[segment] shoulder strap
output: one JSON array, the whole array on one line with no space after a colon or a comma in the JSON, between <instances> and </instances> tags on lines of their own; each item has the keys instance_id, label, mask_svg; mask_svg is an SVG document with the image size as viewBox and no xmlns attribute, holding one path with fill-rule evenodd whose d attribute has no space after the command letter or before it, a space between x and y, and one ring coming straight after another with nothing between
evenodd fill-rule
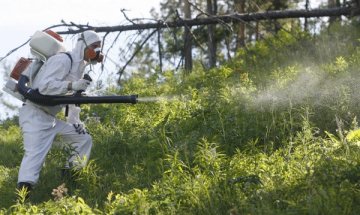
<instances>
[{"instance_id":1,"label":"shoulder strap","mask_svg":"<svg viewBox=\"0 0 360 215\"><path fill-rule=\"evenodd\" d=\"M61 52L65 54L70 58L71 62L69 73L70 73L72 67L73 61L71 54L67 52Z\"/></svg>"},{"instance_id":2,"label":"shoulder strap","mask_svg":"<svg viewBox=\"0 0 360 215\"><path fill-rule=\"evenodd\" d=\"M66 52L62 52L65 54L70 58L71 62L71 66L69 72L70 74L71 70L71 69L73 61L72 56L71 57L70 53ZM68 117L69 107L67 104L65 107L65 117Z\"/></svg>"}]
</instances>

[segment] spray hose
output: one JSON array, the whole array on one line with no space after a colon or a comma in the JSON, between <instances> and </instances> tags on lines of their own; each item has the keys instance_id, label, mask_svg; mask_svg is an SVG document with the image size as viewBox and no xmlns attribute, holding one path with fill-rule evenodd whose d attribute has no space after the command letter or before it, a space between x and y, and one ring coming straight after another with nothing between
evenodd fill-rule
<instances>
[{"instance_id":1,"label":"spray hose","mask_svg":"<svg viewBox=\"0 0 360 215\"><path fill-rule=\"evenodd\" d=\"M63 104L78 104L76 105L85 104L89 104L112 103L127 103L136 104L138 101L138 95L111 96L84 96L78 93L68 96L54 96L44 95L40 93L37 89L33 89L26 86L29 81L28 77L24 75L21 75L18 82L18 89L19 93L23 95L25 99L27 99L37 104L45 106L53 106Z\"/></svg>"}]
</instances>

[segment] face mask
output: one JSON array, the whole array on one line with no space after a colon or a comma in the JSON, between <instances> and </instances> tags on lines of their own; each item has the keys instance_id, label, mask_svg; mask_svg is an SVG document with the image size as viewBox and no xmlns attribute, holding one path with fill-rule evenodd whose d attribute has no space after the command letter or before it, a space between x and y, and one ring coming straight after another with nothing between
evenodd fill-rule
<instances>
[{"instance_id":1,"label":"face mask","mask_svg":"<svg viewBox=\"0 0 360 215\"><path fill-rule=\"evenodd\" d=\"M84 52L85 58L86 59L92 63L95 62L95 65L98 61L99 63L103 61L103 57L104 57L102 53L101 54L101 49L99 47L94 49L89 47L85 49L85 54Z\"/></svg>"},{"instance_id":2,"label":"face mask","mask_svg":"<svg viewBox=\"0 0 360 215\"><path fill-rule=\"evenodd\" d=\"M98 61L100 64L103 60L103 56L104 57L102 53L101 54L101 50L98 46L98 48L95 48L94 50L96 54L96 57L92 59L91 58L91 62L94 62L95 60L95 65Z\"/></svg>"}]
</instances>

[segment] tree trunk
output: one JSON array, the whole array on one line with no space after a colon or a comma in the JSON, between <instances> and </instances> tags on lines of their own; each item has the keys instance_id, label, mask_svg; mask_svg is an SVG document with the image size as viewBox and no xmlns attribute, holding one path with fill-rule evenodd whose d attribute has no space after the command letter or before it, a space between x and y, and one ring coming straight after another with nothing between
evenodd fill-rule
<instances>
[{"instance_id":1,"label":"tree trunk","mask_svg":"<svg viewBox=\"0 0 360 215\"><path fill-rule=\"evenodd\" d=\"M184 51L185 69L186 73L190 73L192 69L192 38L190 30L191 27L189 26L185 26L184 29ZM188 1L189 0L183 0L184 4L184 11L185 19L191 19L191 12L190 5Z\"/></svg>"},{"instance_id":2,"label":"tree trunk","mask_svg":"<svg viewBox=\"0 0 360 215\"><path fill-rule=\"evenodd\" d=\"M328 0L328 7L331 8L340 7L341 3L340 5L340 0ZM329 25L333 24L335 21L341 19L341 17L331 16L329 19Z\"/></svg>"},{"instance_id":3,"label":"tree trunk","mask_svg":"<svg viewBox=\"0 0 360 215\"><path fill-rule=\"evenodd\" d=\"M281 1L279 0L274 0L273 2L274 10L279 11L281 8ZM274 24L274 30L276 34L281 28L281 25L280 24L277 20L273 20Z\"/></svg>"},{"instance_id":4,"label":"tree trunk","mask_svg":"<svg viewBox=\"0 0 360 215\"><path fill-rule=\"evenodd\" d=\"M215 32L214 34L215 29L215 25L211 25L213 24L207 26L208 32L208 51L209 63L209 67L212 68L216 66L216 49ZM207 13L211 15L211 16L215 16L217 11L216 12L217 6L217 0L207 0Z\"/></svg>"},{"instance_id":5,"label":"tree trunk","mask_svg":"<svg viewBox=\"0 0 360 215\"><path fill-rule=\"evenodd\" d=\"M308 32L308 18L305 18L304 23L304 31L307 32ZM305 10L308 11L309 9L309 0L306 0L305 6Z\"/></svg>"},{"instance_id":6,"label":"tree trunk","mask_svg":"<svg viewBox=\"0 0 360 215\"><path fill-rule=\"evenodd\" d=\"M275 19L292 18L326 17L333 16L353 16L360 15L360 11L359 8L341 7L342 8L322 9L316 9L307 11L305 10L294 10L274 11L260 12L248 14L232 14L216 16L215 18L200 18L188 20L183 20L167 22L147 23L133 24L129 25L109 26L95 26L68 24L57 25L56 27L68 27L68 30L62 31L57 31L58 34L75 34L80 33L86 30L91 30L95 29L99 33L104 32L127 31L138 30L166 28L174 28L186 26L200 26L205 25L216 24L220 22L220 21L225 23L238 22L241 20L244 22L257 22L263 20Z\"/></svg>"},{"instance_id":7,"label":"tree trunk","mask_svg":"<svg viewBox=\"0 0 360 215\"><path fill-rule=\"evenodd\" d=\"M255 41L258 41L260 37L259 22L259 21L256 22L255 31Z\"/></svg>"},{"instance_id":8,"label":"tree trunk","mask_svg":"<svg viewBox=\"0 0 360 215\"><path fill-rule=\"evenodd\" d=\"M237 23L239 24L236 24L236 45L236 49L237 51L240 47L244 47L245 45L245 24L241 22ZM245 0L234 0L235 13L236 12L240 14L244 14L245 10Z\"/></svg>"}]
</instances>

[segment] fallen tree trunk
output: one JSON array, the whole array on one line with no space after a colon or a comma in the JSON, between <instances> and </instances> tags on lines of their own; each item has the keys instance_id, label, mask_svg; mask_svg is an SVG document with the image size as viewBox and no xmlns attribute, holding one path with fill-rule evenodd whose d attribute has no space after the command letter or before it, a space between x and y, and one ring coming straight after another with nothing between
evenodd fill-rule
<instances>
[{"instance_id":1,"label":"fallen tree trunk","mask_svg":"<svg viewBox=\"0 0 360 215\"><path fill-rule=\"evenodd\" d=\"M110 32L121 31L142 30L149 29L172 28L187 26L187 27L205 25L222 23L241 22L246 22L277 19L292 18L328 17L345 15L343 16L350 16L359 15L360 13L359 8L343 7L339 8L320 9L308 10L295 10L273 11L253 13L243 14L234 13L234 14L209 17L205 18L187 19L180 19L175 21L169 22L163 22L159 21L156 23L147 23L127 25L96 27L98 26L82 25L68 24L58 25L55 27L76 27L79 29L70 29L67 31L59 31L56 33L63 34L74 34L82 32L85 30L94 29L98 32Z\"/></svg>"}]
</instances>

